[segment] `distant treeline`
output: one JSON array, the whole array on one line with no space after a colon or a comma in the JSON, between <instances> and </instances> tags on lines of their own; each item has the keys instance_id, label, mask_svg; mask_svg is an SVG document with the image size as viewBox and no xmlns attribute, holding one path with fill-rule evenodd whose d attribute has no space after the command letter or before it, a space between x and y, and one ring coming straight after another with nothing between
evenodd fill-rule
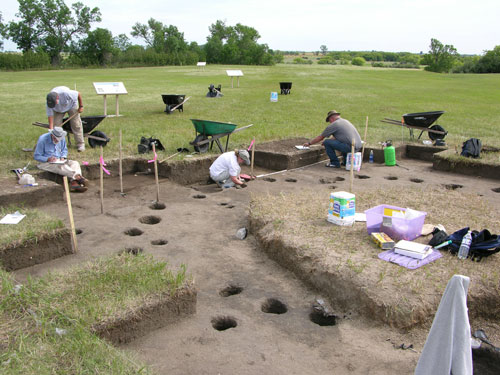
<instances>
[{"instance_id":1,"label":"distant treeline","mask_svg":"<svg viewBox=\"0 0 500 375\"><path fill-rule=\"evenodd\" d=\"M143 40L145 45L133 45L127 35L123 34L114 37L111 32L104 28L91 29L92 23L101 22L101 14L99 8L90 8L79 2L72 4L70 9L63 0L19 0L19 12L15 14L19 21L4 22L0 11L0 36L14 42L21 53L0 53L0 69L14 70L77 67L103 67L178 65L193 65L200 61L205 61L210 64L272 65L283 60L282 54L274 52L265 44L258 44L259 34L254 28L240 24L230 26L219 20L210 26L206 44L200 46L195 42L188 43L176 26L166 25L152 18L145 24L137 23L132 27L131 36ZM0 49L4 46L0 39Z\"/></svg>"},{"instance_id":2,"label":"distant treeline","mask_svg":"<svg viewBox=\"0 0 500 375\"><path fill-rule=\"evenodd\" d=\"M436 39L431 39L428 53L391 52L375 51L326 51L326 46L322 46L322 52L318 51L313 53L318 64L345 65L351 64L361 66L369 63L374 67L409 68L419 68L425 65L425 70L442 73L500 73L500 46L497 46L492 50L485 51L482 56L474 55L459 55L456 50L452 45L444 45ZM284 55L299 56L293 59L293 64L312 64L313 62L311 58L305 55L305 52L293 51L285 51Z\"/></svg>"},{"instance_id":3,"label":"distant treeline","mask_svg":"<svg viewBox=\"0 0 500 375\"><path fill-rule=\"evenodd\" d=\"M230 26L219 20L210 26L206 44L199 45L195 42L187 42L176 26L166 25L152 18L146 24L136 23L129 34L144 41L144 45L133 44L125 33L114 37L111 32L104 28L91 29L91 24L102 21L99 8L89 8L79 1L68 7L63 0L18 0L19 10L16 16L20 21L4 22L0 11L0 35L16 44L21 53L0 53L0 70L55 69L71 67L107 67L193 65L200 61L215 64L269 65L284 62L284 54L295 56L293 64L313 64L312 60L299 51L274 51L265 44L257 44L260 36L256 29L240 24ZM452 45L445 45L432 38L428 53L368 51L335 51L329 52L326 45L320 46L320 50L313 53L318 64L349 64L361 66L368 63L375 67L418 68L424 64L426 70L434 72L476 73L500 73L500 45L480 56L461 56ZM0 50L4 45L0 39Z\"/></svg>"}]
</instances>

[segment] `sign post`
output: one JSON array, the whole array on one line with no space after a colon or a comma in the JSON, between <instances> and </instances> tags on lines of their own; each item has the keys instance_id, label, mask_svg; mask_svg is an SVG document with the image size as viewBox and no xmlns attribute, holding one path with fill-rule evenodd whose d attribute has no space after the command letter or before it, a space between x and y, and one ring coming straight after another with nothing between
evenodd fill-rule
<instances>
[{"instance_id":1,"label":"sign post","mask_svg":"<svg viewBox=\"0 0 500 375\"><path fill-rule=\"evenodd\" d=\"M242 76L243 76L243 74L241 70L226 70L227 75L230 77L231 77L231 86L233 89L233 83L234 77L237 77L237 87L239 87L239 77Z\"/></svg>"},{"instance_id":2,"label":"sign post","mask_svg":"<svg viewBox=\"0 0 500 375\"><path fill-rule=\"evenodd\" d=\"M104 115L108 117L120 117L119 110L119 95L128 94L123 82L94 82L93 84L97 94L99 95L103 95L104 109ZM115 115L107 115L107 95L116 95L116 100Z\"/></svg>"},{"instance_id":3,"label":"sign post","mask_svg":"<svg viewBox=\"0 0 500 375\"><path fill-rule=\"evenodd\" d=\"M206 65L206 62L198 62L197 65L199 67L201 67L201 70L205 70L204 69Z\"/></svg>"}]
</instances>

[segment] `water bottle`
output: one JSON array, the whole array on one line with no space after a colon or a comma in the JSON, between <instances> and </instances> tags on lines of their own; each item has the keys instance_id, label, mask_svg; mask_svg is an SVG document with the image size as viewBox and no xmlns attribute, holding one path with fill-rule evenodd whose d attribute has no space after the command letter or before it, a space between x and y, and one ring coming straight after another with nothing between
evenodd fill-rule
<instances>
[{"instance_id":1,"label":"water bottle","mask_svg":"<svg viewBox=\"0 0 500 375\"><path fill-rule=\"evenodd\" d=\"M384 149L384 155L385 165L388 166L392 166L396 165L396 160L395 149L393 145L392 146L392 141L386 141L386 146Z\"/></svg>"},{"instance_id":2,"label":"water bottle","mask_svg":"<svg viewBox=\"0 0 500 375\"><path fill-rule=\"evenodd\" d=\"M469 253L470 246L472 241L472 237L470 229L464 237L463 237L458 253L458 259L466 259Z\"/></svg>"},{"instance_id":3,"label":"water bottle","mask_svg":"<svg viewBox=\"0 0 500 375\"><path fill-rule=\"evenodd\" d=\"M369 163L373 163L374 161L374 155L373 150L371 150L369 156Z\"/></svg>"}]
</instances>

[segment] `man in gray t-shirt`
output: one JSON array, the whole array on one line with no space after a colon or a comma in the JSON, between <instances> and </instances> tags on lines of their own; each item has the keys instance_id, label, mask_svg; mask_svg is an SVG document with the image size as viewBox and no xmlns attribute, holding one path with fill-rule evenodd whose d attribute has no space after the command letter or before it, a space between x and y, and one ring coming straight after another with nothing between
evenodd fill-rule
<instances>
[{"instance_id":1,"label":"man in gray t-shirt","mask_svg":"<svg viewBox=\"0 0 500 375\"><path fill-rule=\"evenodd\" d=\"M340 163L336 154L336 150L340 151L343 156L343 163L345 163L347 155L351 150L352 141L354 140L355 151L360 151L362 147L362 142L359 134L355 127L347 120L340 117L340 113L334 110L328 112L326 119L330 124L326 127L322 133L309 142L303 144L307 146L323 141L322 143L330 160L326 165L327 167L340 168Z\"/></svg>"},{"instance_id":2,"label":"man in gray t-shirt","mask_svg":"<svg viewBox=\"0 0 500 375\"><path fill-rule=\"evenodd\" d=\"M49 129L52 129L56 126L61 126L66 112L70 118L71 132L73 133L78 152L84 151L85 149L83 130L83 127L80 115L84 108L81 93L75 90L71 90L65 86L60 86L53 88L46 98L46 112L48 117Z\"/></svg>"}]
</instances>

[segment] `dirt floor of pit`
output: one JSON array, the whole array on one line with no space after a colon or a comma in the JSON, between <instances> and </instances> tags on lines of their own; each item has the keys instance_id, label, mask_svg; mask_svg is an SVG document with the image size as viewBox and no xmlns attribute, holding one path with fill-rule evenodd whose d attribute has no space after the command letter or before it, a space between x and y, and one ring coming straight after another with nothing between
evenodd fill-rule
<instances>
[{"instance_id":1,"label":"dirt floor of pit","mask_svg":"<svg viewBox=\"0 0 500 375\"><path fill-rule=\"evenodd\" d=\"M251 193L268 192L274 193L318 185L331 179L335 190L349 190L349 174L344 170L328 169L320 164L303 169L270 176L274 181L261 179L249 183L247 188L240 190L232 189L221 191L213 185L180 186L161 179L160 200L166 207L162 210L154 210L149 207L156 198L155 176L124 176L125 197L120 197L118 179L105 179L105 214L101 215L97 180L85 194L71 194L76 226L82 232L78 236L79 253L14 272L20 282L29 275L36 276L73 265L102 255L116 253L127 247L138 247L175 267L186 263L198 289L197 314L174 325L152 332L123 347L147 362L159 374L314 374L323 372L337 374L412 374L429 329L425 326L405 334L359 316L356 311L334 311L341 317L337 326L320 326L310 322L309 315L312 302L321 296L308 289L292 274L286 271L260 251L252 235L241 241L235 235L237 229L246 226L247 209ZM430 163L402 159L399 167L388 167L378 164L365 164L359 175L370 177L355 180L356 189L391 186L451 184L460 185L462 190L483 195L497 210L500 205L500 193L494 192L500 185L497 181L433 171ZM286 304L288 311L280 315L262 312L261 308L268 298L275 298ZM222 331L212 328L212 319L222 316L233 318L238 326ZM65 205L60 203L43 206L45 210L64 219L69 224ZM242 286L241 293L227 297L220 296L219 292L230 284ZM162 220L156 224L142 223L139 219L154 215ZM141 229L142 235L130 236L123 232L133 228ZM494 343L498 343L498 332L487 332ZM397 349L402 344L414 346L414 351ZM345 181L335 181L337 176L345 177ZM156 220L142 219L148 223ZM398 177L389 181L388 176Z\"/></svg>"}]
</instances>

